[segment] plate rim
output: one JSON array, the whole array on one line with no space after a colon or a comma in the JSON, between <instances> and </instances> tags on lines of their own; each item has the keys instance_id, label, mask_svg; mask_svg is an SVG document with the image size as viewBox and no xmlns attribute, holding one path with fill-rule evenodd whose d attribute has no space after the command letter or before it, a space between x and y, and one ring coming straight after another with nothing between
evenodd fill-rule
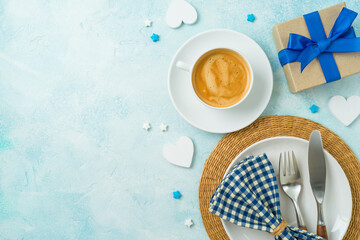
<instances>
[{"instance_id":1,"label":"plate rim","mask_svg":"<svg viewBox=\"0 0 360 240\"><path fill-rule=\"evenodd\" d=\"M209 133L215 133L222 134L234 132L245 128L251 124L258 119L267 107L270 101L273 92L274 80L274 75L269 58L268 57L260 45L254 40L248 36L240 32L231 29L221 28L212 29L201 32L197 34L190 38L181 45L173 56L169 66L168 75L168 92L172 103L176 110L184 120L194 127ZM192 41L200 36L208 34L213 32L226 32L239 35L249 41L251 41L258 45L262 52L265 56L267 60L267 63L271 71L271 76L269 92L270 92L267 100L266 98L266 103L262 109L261 108L260 114L249 123L240 128L235 129L230 131L209 130L197 125L191 121L181 112L176 104L170 89L171 82L170 77L173 67L175 63L175 59L182 50L187 45ZM225 109L221 111L227 111Z\"/></svg>"},{"instance_id":2,"label":"plate rim","mask_svg":"<svg viewBox=\"0 0 360 240\"><path fill-rule=\"evenodd\" d=\"M263 139L249 146L239 153L231 162L225 172L222 179L222 181L229 171L234 165L236 160L238 160L240 155L244 152L253 147L259 144L270 141L278 139L294 139L299 140L303 142L310 142L307 140L302 138L291 136L274 136L276 137L271 137ZM336 162L345 175L350 191L351 203L351 212L349 222L347 223L346 230L342 236L339 238L342 239L345 235L349 227L351 220L353 208L353 197L349 180L346 175L340 164L338 163L337 159L330 154L325 148L324 151L337 161ZM225 220L221 219L220 218L223 227L228 237L232 240L230 237L228 230L224 223L225 223Z\"/></svg>"}]
</instances>

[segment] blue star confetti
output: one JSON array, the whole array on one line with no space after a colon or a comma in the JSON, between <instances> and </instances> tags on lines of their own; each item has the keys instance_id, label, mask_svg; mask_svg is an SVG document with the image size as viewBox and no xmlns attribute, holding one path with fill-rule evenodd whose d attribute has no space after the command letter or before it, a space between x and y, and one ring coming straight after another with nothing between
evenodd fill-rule
<instances>
[{"instance_id":1,"label":"blue star confetti","mask_svg":"<svg viewBox=\"0 0 360 240\"><path fill-rule=\"evenodd\" d=\"M314 113L318 112L319 108L318 106L314 105L313 104L310 108L311 112Z\"/></svg>"},{"instance_id":2,"label":"blue star confetti","mask_svg":"<svg viewBox=\"0 0 360 240\"><path fill-rule=\"evenodd\" d=\"M254 14L248 14L247 17L247 21L252 22L254 22L255 18Z\"/></svg>"},{"instance_id":3,"label":"blue star confetti","mask_svg":"<svg viewBox=\"0 0 360 240\"><path fill-rule=\"evenodd\" d=\"M178 199L181 197L181 193L179 191L175 191L174 193L173 191L173 198Z\"/></svg>"},{"instance_id":4,"label":"blue star confetti","mask_svg":"<svg viewBox=\"0 0 360 240\"><path fill-rule=\"evenodd\" d=\"M154 33L153 33L151 37L152 41L155 42L159 41L159 35Z\"/></svg>"}]
</instances>

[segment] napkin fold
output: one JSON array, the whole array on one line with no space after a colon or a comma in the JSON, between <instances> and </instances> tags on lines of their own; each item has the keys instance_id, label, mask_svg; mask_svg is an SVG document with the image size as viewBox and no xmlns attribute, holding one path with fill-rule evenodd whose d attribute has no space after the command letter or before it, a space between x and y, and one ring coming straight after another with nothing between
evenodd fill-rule
<instances>
[{"instance_id":1,"label":"napkin fold","mask_svg":"<svg viewBox=\"0 0 360 240\"><path fill-rule=\"evenodd\" d=\"M239 226L267 232L275 237L276 240L292 240L301 239L305 240L318 239L323 239L323 238L299 228L288 225L286 221L281 218L280 205L278 187L274 170L265 153L256 157L250 156L246 158L232 169L225 177L220 184L211 198L209 211L223 219Z\"/></svg>"}]
</instances>

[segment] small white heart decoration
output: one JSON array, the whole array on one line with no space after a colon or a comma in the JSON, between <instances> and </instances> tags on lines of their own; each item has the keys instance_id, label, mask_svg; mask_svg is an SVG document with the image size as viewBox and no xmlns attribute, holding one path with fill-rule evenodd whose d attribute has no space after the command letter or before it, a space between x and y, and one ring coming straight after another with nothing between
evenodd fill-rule
<instances>
[{"instance_id":1,"label":"small white heart decoration","mask_svg":"<svg viewBox=\"0 0 360 240\"><path fill-rule=\"evenodd\" d=\"M175 165L176 165L189 168L191 165L193 157L194 150L194 146L192 141L189 137L185 136L181 136L183 137L180 137L175 145L168 144L163 147L163 155L166 160Z\"/></svg>"},{"instance_id":2,"label":"small white heart decoration","mask_svg":"<svg viewBox=\"0 0 360 240\"><path fill-rule=\"evenodd\" d=\"M178 28L182 23L183 22L186 24L192 24L196 22L197 18L197 12L196 10L191 4L184 0L172 0L172 1L167 11L166 17L166 21L168 25L172 28Z\"/></svg>"},{"instance_id":3,"label":"small white heart decoration","mask_svg":"<svg viewBox=\"0 0 360 240\"><path fill-rule=\"evenodd\" d=\"M342 96L338 95L331 98L328 104L331 112L338 120L346 126L348 126L359 116L360 112L360 96L352 96L347 99L347 100Z\"/></svg>"}]
</instances>

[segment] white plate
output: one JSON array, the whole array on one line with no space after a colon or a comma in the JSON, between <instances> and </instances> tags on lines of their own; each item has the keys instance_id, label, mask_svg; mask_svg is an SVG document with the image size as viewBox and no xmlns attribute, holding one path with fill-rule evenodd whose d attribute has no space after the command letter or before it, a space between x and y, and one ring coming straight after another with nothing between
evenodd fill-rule
<instances>
[{"instance_id":1,"label":"white plate","mask_svg":"<svg viewBox=\"0 0 360 240\"><path fill-rule=\"evenodd\" d=\"M308 141L299 138L291 137L273 137L257 142L246 149L237 156L230 165L224 176L240 161L249 155L257 155L266 153L274 168L276 174L278 179L279 156L280 152L293 150L295 154L303 180L303 187L299 198L299 202L303 215L305 223L309 231L316 232L317 214L316 204L314 199L309 181L307 154L308 150ZM324 203L325 222L327 226L329 240L341 240L346 232L351 219L352 207L352 198L350 186L345 174L336 160L325 150L327 171L326 188ZM269 234L255 230L243 228L229 222L222 220L222 223L230 239L267 240L272 240L275 238ZM291 201L279 186L280 203L282 216L290 225L297 226L295 211Z\"/></svg>"},{"instance_id":2,"label":"white plate","mask_svg":"<svg viewBox=\"0 0 360 240\"><path fill-rule=\"evenodd\" d=\"M168 86L171 99L175 107L181 116L187 121L194 126L205 131L216 133L226 133L235 131L244 128L256 120L266 108L271 96L273 85L273 76L269 60L259 45L254 41L245 35L231 30L220 29L207 31L199 34L190 39L181 46L173 58L169 68L168 81ZM240 105L230 109L211 109L200 102L195 96L193 92L192 85L188 77L188 73L175 67L176 62L180 60L189 63L195 62L197 57L203 52L210 49L224 47L239 50L250 63L253 69L254 75L254 85L249 95Z\"/></svg>"}]
</instances>

